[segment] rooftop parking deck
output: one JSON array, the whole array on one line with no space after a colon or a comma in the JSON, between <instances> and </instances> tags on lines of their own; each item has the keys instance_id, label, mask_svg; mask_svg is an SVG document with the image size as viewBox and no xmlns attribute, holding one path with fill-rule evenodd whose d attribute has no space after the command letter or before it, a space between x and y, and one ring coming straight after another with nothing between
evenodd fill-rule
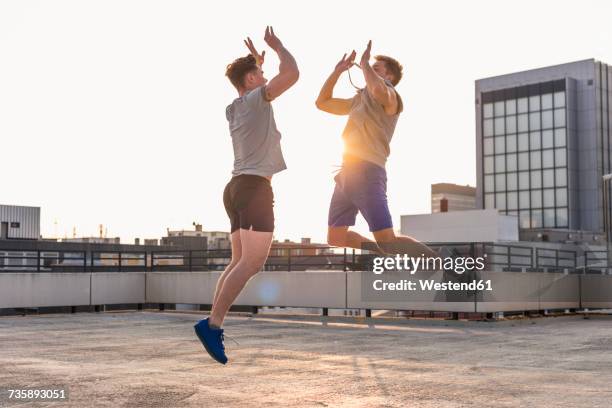
<instances>
[{"instance_id":1,"label":"rooftop parking deck","mask_svg":"<svg viewBox=\"0 0 612 408\"><path fill-rule=\"evenodd\" d=\"M494 322L329 318L310 316L230 316L226 322L226 333L240 344L225 339L230 363L224 367L212 361L194 335L192 325L204 315L197 313L144 311L136 312L12 316L0 318L0 385L26 388L66 385L69 390L69 401L65 403L36 402L21 404L1 400L0 406L153 407L456 407L609 407L612 396L612 316L599 315L584 319L580 316L554 317Z\"/></svg>"}]
</instances>

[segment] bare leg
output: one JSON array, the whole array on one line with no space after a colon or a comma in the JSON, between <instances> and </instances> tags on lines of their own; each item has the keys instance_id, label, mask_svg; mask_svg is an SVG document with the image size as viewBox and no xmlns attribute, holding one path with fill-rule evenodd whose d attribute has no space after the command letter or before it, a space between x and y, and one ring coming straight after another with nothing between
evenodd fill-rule
<instances>
[{"instance_id":1,"label":"bare leg","mask_svg":"<svg viewBox=\"0 0 612 408\"><path fill-rule=\"evenodd\" d=\"M376 241L383 249L388 250L384 247L395 248L403 248L401 253L405 253L411 256L420 257L422 254L428 257L439 258L440 256L437 252L411 237L401 235L397 236L391 227L386 229L373 232Z\"/></svg>"},{"instance_id":2,"label":"bare leg","mask_svg":"<svg viewBox=\"0 0 612 408\"><path fill-rule=\"evenodd\" d=\"M216 304L223 283L229 274L240 260L242 251L240 237L240 230L235 230L231 235L231 258L230 262L227 266L224 271L220 276L217 282L214 296L212 306L212 310Z\"/></svg>"},{"instance_id":3,"label":"bare leg","mask_svg":"<svg viewBox=\"0 0 612 408\"><path fill-rule=\"evenodd\" d=\"M224 319L232 304L243 289L250 278L260 271L266 260L269 252L273 234L272 232L263 232L240 229L241 252L241 256L238 262L226 277L222 285L209 319L210 326L221 327L223 323Z\"/></svg>"},{"instance_id":4,"label":"bare leg","mask_svg":"<svg viewBox=\"0 0 612 408\"><path fill-rule=\"evenodd\" d=\"M328 235L327 240L329 245L340 247L348 247L358 249L373 248L371 249L381 253L383 252L379 247L376 242L369 239L353 231L350 231L347 226L342 227L328 227Z\"/></svg>"}]
</instances>

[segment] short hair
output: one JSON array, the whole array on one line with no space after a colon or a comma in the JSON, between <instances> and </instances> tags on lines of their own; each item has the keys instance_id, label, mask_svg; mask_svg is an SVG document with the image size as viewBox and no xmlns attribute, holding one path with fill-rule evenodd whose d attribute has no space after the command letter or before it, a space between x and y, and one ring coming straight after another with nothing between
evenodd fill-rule
<instances>
[{"instance_id":1,"label":"short hair","mask_svg":"<svg viewBox=\"0 0 612 408\"><path fill-rule=\"evenodd\" d=\"M246 56L238 58L231 63L227 65L225 74L237 90L244 86L244 80L246 75L254 70L258 68L255 57L250 54Z\"/></svg>"},{"instance_id":2,"label":"short hair","mask_svg":"<svg viewBox=\"0 0 612 408\"><path fill-rule=\"evenodd\" d=\"M377 61L383 61L388 72L390 72L393 76L393 80L390 80L395 87L399 83L402 78L403 74L402 69L403 71L403 66L395 59L391 57L383 55L378 55L373 58Z\"/></svg>"}]
</instances>

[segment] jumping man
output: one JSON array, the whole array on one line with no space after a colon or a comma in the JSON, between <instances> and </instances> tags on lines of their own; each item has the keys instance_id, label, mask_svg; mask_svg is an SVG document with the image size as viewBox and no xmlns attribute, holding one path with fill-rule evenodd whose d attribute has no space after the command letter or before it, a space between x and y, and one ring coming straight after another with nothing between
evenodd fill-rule
<instances>
[{"instance_id":1,"label":"jumping man","mask_svg":"<svg viewBox=\"0 0 612 408\"><path fill-rule=\"evenodd\" d=\"M390 248L404 247L405 252L419 256L423 254L427 256L440 257L437 253L412 238L395 234L386 196L387 180L385 165L390 152L390 144L398 118L403 109L402 99L394 88L402 78L402 66L393 58L386 56L376 56L374 65L370 65L371 40L362 56L359 64L365 79L366 87L358 90L356 95L349 99L334 98L333 90L341 74L353 65L356 55L354 50L348 57L344 55L324 84L316 102L317 108L328 113L339 115L348 115L348 120L342 136L345 146L342 168L335 178L335 188L330 205L328 219L328 244L336 246L358 248L373 248L382 253L388 253ZM358 211L362 213L376 242L348 229L354 225Z\"/></svg>"},{"instance_id":2,"label":"jumping man","mask_svg":"<svg viewBox=\"0 0 612 408\"><path fill-rule=\"evenodd\" d=\"M251 277L261 270L268 256L274 229L273 194L271 183L272 175L286 169L280 143L281 135L276 126L271 102L297 82L299 73L295 59L283 45L271 27L266 27L264 40L269 47L276 52L280 60L279 73L268 82L262 70L265 52L258 54L250 38L244 41L251 54L237 59L227 66L226 75L240 95L225 109L233 145L234 157L233 176L224 190L223 200L231 225L231 261L220 277L217 283L210 317L195 324L195 332L212 358L223 364L227 363L223 341L223 321L230 307Z\"/></svg>"}]
</instances>

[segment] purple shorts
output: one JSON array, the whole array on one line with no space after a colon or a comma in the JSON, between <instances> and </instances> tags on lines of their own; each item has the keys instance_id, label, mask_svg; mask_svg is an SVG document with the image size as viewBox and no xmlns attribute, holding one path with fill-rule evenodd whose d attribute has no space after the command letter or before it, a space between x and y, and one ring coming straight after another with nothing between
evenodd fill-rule
<instances>
[{"instance_id":1,"label":"purple shorts","mask_svg":"<svg viewBox=\"0 0 612 408\"><path fill-rule=\"evenodd\" d=\"M344 161L341 171L334 178L336 183L334 192L331 200L328 217L328 223L329 227L351 226L355 225L356 216L359 211L367 222L371 232L379 231L393 226L386 195L387 185L386 169L373 163L363 160Z\"/></svg>"}]
</instances>

